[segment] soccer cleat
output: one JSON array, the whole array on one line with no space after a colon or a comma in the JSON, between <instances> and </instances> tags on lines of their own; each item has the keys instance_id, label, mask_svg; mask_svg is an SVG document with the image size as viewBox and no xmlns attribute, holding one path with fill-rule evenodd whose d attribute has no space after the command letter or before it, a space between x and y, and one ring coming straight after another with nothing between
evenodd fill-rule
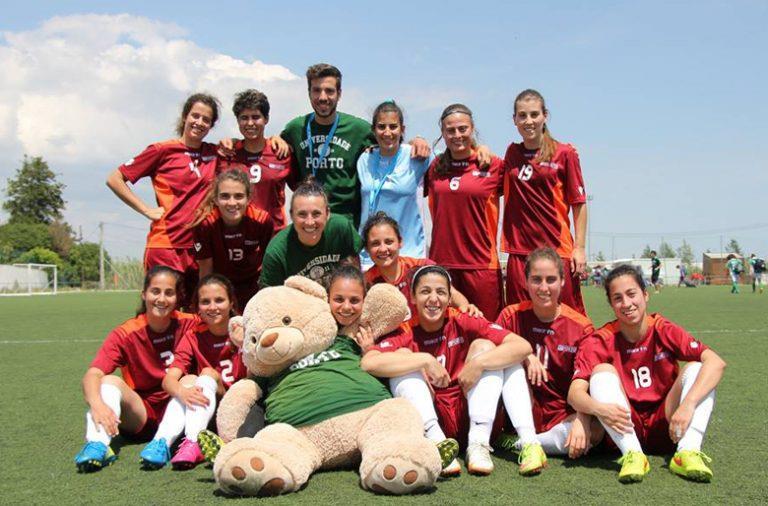
<instances>
[{"instance_id":1,"label":"soccer cleat","mask_svg":"<svg viewBox=\"0 0 768 506\"><path fill-rule=\"evenodd\" d=\"M188 470L194 468L200 463L205 462L205 458L201 451L197 442L185 438L181 443L175 454L171 460L171 464L174 469L181 470Z\"/></svg>"},{"instance_id":2,"label":"soccer cleat","mask_svg":"<svg viewBox=\"0 0 768 506\"><path fill-rule=\"evenodd\" d=\"M161 438L150 441L144 448L140 454L140 459L141 467L146 470L156 470L165 466L170 461L170 453L165 438Z\"/></svg>"},{"instance_id":3,"label":"soccer cleat","mask_svg":"<svg viewBox=\"0 0 768 506\"><path fill-rule=\"evenodd\" d=\"M225 443L222 438L215 433L209 430L203 430L198 434L197 443L206 461L212 463Z\"/></svg>"},{"instance_id":4,"label":"soccer cleat","mask_svg":"<svg viewBox=\"0 0 768 506\"><path fill-rule=\"evenodd\" d=\"M482 475L490 475L494 469L494 465L489 454L492 450L489 445L480 443L472 443L467 447L466 454L466 463L469 474Z\"/></svg>"},{"instance_id":5,"label":"soccer cleat","mask_svg":"<svg viewBox=\"0 0 768 506\"><path fill-rule=\"evenodd\" d=\"M74 461L79 472L87 473L97 471L115 461L117 457L114 453L111 447L101 442L86 442L81 450L75 457Z\"/></svg>"},{"instance_id":6,"label":"soccer cleat","mask_svg":"<svg viewBox=\"0 0 768 506\"><path fill-rule=\"evenodd\" d=\"M622 464L618 479L622 483L630 483L641 482L643 478L650 470L650 466L647 457L641 451L630 451L621 457L617 462Z\"/></svg>"},{"instance_id":7,"label":"soccer cleat","mask_svg":"<svg viewBox=\"0 0 768 506\"><path fill-rule=\"evenodd\" d=\"M441 468L444 469L450 465L457 457L459 450L459 443L454 439L448 438L436 443L437 448L439 452L441 460Z\"/></svg>"},{"instance_id":8,"label":"soccer cleat","mask_svg":"<svg viewBox=\"0 0 768 506\"><path fill-rule=\"evenodd\" d=\"M441 471L440 476L444 478L458 477L461 473L461 467L458 459L454 459L450 464L444 467Z\"/></svg>"},{"instance_id":9,"label":"soccer cleat","mask_svg":"<svg viewBox=\"0 0 768 506\"><path fill-rule=\"evenodd\" d=\"M521 448L521 443L519 437L515 434L509 434L503 431L496 439L493 446L498 449L500 449L510 453L516 453L520 452Z\"/></svg>"},{"instance_id":10,"label":"soccer cleat","mask_svg":"<svg viewBox=\"0 0 768 506\"><path fill-rule=\"evenodd\" d=\"M547 465L547 457L540 443L527 443L523 445L518 457L519 469L519 474L523 476L529 476L539 474Z\"/></svg>"},{"instance_id":11,"label":"soccer cleat","mask_svg":"<svg viewBox=\"0 0 768 506\"><path fill-rule=\"evenodd\" d=\"M675 453L670 462L669 467L670 471L682 477L693 481L702 482L710 482L713 476L711 469L707 466L712 460L702 452L693 450L680 450Z\"/></svg>"}]
</instances>

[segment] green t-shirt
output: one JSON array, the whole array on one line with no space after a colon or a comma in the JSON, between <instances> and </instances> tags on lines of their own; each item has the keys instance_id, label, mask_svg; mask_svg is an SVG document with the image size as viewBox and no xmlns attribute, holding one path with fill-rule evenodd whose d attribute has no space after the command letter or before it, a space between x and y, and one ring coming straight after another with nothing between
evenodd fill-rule
<instances>
[{"instance_id":1,"label":"green t-shirt","mask_svg":"<svg viewBox=\"0 0 768 506\"><path fill-rule=\"evenodd\" d=\"M266 423L287 423L297 427L315 424L336 416L367 408L383 400L391 397L387 388L377 379L360 368L360 349L353 340L345 336L337 336L332 346L324 351L304 357L276 376L268 378L256 378L257 382L265 393Z\"/></svg>"},{"instance_id":2,"label":"green t-shirt","mask_svg":"<svg viewBox=\"0 0 768 506\"><path fill-rule=\"evenodd\" d=\"M652 272L655 274L660 272L661 263L659 259L657 257L653 257L651 260L651 264Z\"/></svg>"},{"instance_id":3,"label":"green t-shirt","mask_svg":"<svg viewBox=\"0 0 768 506\"><path fill-rule=\"evenodd\" d=\"M727 262L726 266L728 270L732 273L738 274L742 272L743 268L743 265L741 261L736 258L733 258Z\"/></svg>"},{"instance_id":4,"label":"green t-shirt","mask_svg":"<svg viewBox=\"0 0 768 506\"><path fill-rule=\"evenodd\" d=\"M280 136L293 148L295 168L301 180L312 173L312 165L316 166L315 177L322 183L328 195L330 208L334 213L346 216L358 227L361 211L360 185L357 173L357 160L365 149L376 142L369 123L364 120L348 114L338 112L339 120L337 128L329 147L327 156L321 160L318 152L326 141L326 136L330 131L332 125L321 125L313 121L310 126L314 153L310 157L306 129L310 115L297 117L287 124Z\"/></svg>"},{"instance_id":5,"label":"green t-shirt","mask_svg":"<svg viewBox=\"0 0 768 506\"><path fill-rule=\"evenodd\" d=\"M276 286L282 285L289 276L296 275L305 276L322 284L325 276L344 258L357 255L362 248L362 240L357 231L346 217L331 214L325 226L321 239L315 246L309 247L300 243L293 225L288 226L273 237L265 251L259 283L260 287Z\"/></svg>"}]
</instances>

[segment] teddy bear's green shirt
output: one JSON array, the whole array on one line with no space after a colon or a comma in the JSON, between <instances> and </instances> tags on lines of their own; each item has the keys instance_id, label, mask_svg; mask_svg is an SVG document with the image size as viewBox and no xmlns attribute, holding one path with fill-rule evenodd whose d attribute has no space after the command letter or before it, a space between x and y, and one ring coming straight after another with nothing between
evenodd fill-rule
<instances>
[{"instance_id":1,"label":"teddy bear's green shirt","mask_svg":"<svg viewBox=\"0 0 768 506\"><path fill-rule=\"evenodd\" d=\"M366 408L391 397L389 392L381 382L361 369L360 364L360 350L356 343L346 336L337 336L332 346L321 352L310 355L301 359L276 376L268 378L256 378L257 383L267 394L265 401L267 423L287 423L295 427L307 426L321 422L330 418Z\"/></svg>"}]
</instances>

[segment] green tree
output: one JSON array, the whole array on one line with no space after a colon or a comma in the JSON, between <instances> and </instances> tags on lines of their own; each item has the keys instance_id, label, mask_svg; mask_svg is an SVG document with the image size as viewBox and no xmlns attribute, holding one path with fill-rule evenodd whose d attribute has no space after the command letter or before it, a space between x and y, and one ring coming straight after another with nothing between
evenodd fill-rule
<instances>
[{"instance_id":1,"label":"green tree","mask_svg":"<svg viewBox=\"0 0 768 506\"><path fill-rule=\"evenodd\" d=\"M672 258L676 256L675 251L670 244L663 240L659 246L658 253L659 258Z\"/></svg>"},{"instance_id":2,"label":"green tree","mask_svg":"<svg viewBox=\"0 0 768 506\"><path fill-rule=\"evenodd\" d=\"M73 246L70 250L68 261L75 276L71 281L76 282L99 281L99 244L88 242L84 242ZM105 253L105 263L109 261L109 256Z\"/></svg>"},{"instance_id":3,"label":"green tree","mask_svg":"<svg viewBox=\"0 0 768 506\"><path fill-rule=\"evenodd\" d=\"M57 219L50 224L48 228L51 244L51 249L63 257L67 257L75 241L74 233L71 227L67 222Z\"/></svg>"},{"instance_id":4,"label":"green tree","mask_svg":"<svg viewBox=\"0 0 768 506\"><path fill-rule=\"evenodd\" d=\"M680 258L683 264L689 266L693 263L694 259L694 254L690 244L688 244L686 240L683 240L682 244L677 250L677 254Z\"/></svg>"},{"instance_id":5,"label":"green tree","mask_svg":"<svg viewBox=\"0 0 768 506\"><path fill-rule=\"evenodd\" d=\"M36 247L44 248L49 250L53 249L53 242L47 225L36 223L8 223L0 227L0 246L11 251L11 256L15 257Z\"/></svg>"},{"instance_id":6,"label":"green tree","mask_svg":"<svg viewBox=\"0 0 768 506\"><path fill-rule=\"evenodd\" d=\"M735 238L731 238L728 244L725 249L726 249L726 251L730 253L734 253L740 255L744 256L743 255L741 248L738 242Z\"/></svg>"},{"instance_id":7,"label":"green tree","mask_svg":"<svg viewBox=\"0 0 768 506\"><path fill-rule=\"evenodd\" d=\"M7 199L3 204L3 208L10 213L9 223L37 223L50 224L56 219L62 217L61 211L66 207L62 195L65 185L56 180L56 175L41 157L29 157L25 156L21 168L17 170L15 177L8 179L6 191Z\"/></svg>"},{"instance_id":8,"label":"green tree","mask_svg":"<svg viewBox=\"0 0 768 506\"><path fill-rule=\"evenodd\" d=\"M651 253L652 249L651 248L647 243L644 249L642 253L641 252L640 258L651 258Z\"/></svg>"}]
</instances>

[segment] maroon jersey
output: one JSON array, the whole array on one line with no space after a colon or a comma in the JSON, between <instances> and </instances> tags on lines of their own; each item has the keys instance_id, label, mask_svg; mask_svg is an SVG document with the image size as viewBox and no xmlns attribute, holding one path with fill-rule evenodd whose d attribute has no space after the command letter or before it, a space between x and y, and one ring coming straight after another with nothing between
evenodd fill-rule
<instances>
[{"instance_id":1,"label":"maroon jersey","mask_svg":"<svg viewBox=\"0 0 768 506\"><path fill-rule=\"evenodd\" d=\"M536 151L526 149L522 143L512 143L507 149L504 162L504 190L505 204L502 237L502 247L505 252L526 255L537 248L548 246L556 250L561 257L571 258L574 243L570 228L569 210L572 205L586 202L586 194L577 151L568 144L557 143L557 148L550 162L534 162Z\"/></svg>"},{"instance_id":2,"label":"maroon jersey","mask_svg":"<svg viewBox=\"0 0 768 506\"><path fill-rule=\"evenodd\" d=\"M174 360L173 350L184 334L195 327L198 321L197 317L193 315L174 311L171 317L171 324L163 333L157 333L151 330L144 314L128 320L110 332L90 365L99 369L106 374L111 374L116 368L121 368L122 377L127 384L138 393L141 398L152 404L163 400L168 397L161 385L168 367Z\"/></svg>"},{"instance_id":3,"label":"maroon jersey","mask_svg":"<svg viewBox=\"0 0 768 506\"><path fill-rule=\"evenodd\" d=\"M488 339L498 346L510 332L496 324L482 318L475 318L459 312L459 311L449 307L444 326L440 330L433 332L427 332L417 325L410 328L410 332L401 332L394 336L388 336L381 340L372 348L382 352L395 351L400 348L407 348L415 352L425 352L434 356L446 369L451 378L451 382L447 388L458 387L457 378L465 363L471 342L477 339Z\"/></svg>"},{"instance_id":4,"label":"maroon jersey","mask_svg":"<svg viewBox=\"0 0 768 506\"><path fill-rule=\"evenodd\" d=\"M658 314L652 314L647 335L638 342L632 343L626 340L621 333L617 321L609 322L584 341L577 355L574 379L589 380L594 367L601 363L611 363L616 369L621 379L625 392L632 407L640 413L653 412L665 399L679 373L678 361L699 361L704 350L708 349L706 345L697 340L682 328Z\"/></svg>"},{"instance_id":5,"label":"maroon jersey","mask_svg":"<svg viewBox=\"0 0 768 506\"><path fill-rule=\"evenodd\" d=\"M251 196L250 200L255 206L268 212L272 220L275 233L285 227L286 219L284 210L285 200L285 189L286 183L292 190L297 186L291 170L292 164L292 154L283 159L278 159L272 148L268 139L263 150L260 154L246 151L241 140L235 145L236 153L231 159L220 159L217 170L219 172L233 168L237 168L244 171L248 174L251 185Z\"/></svg>"},{"instance_id":6,"label":"maroon jersey","mask_svg":"<svg viewBox=\"0 0 768 506\"><path fill-rule=\"evenodd\" d=\"M416 309L412 299L411 289L410 285L414 271L420 267L427 265L433 265L436 263L429 259L421 259L410 257L398 256L397 261L400 267L400 276L391 284L397 287L405 297L408 302L411 318L416 314ZM365 272L365 281L370 286L380 283L389 283L383 276L379 270L378 266L375 265Z\"/></svg>"},{"instance_id":7,"label":"maroon jersey","mask_svg":"<svg viewBox=\"0 0 768 506\"><path fill-rule=\"evenodd\" d=\"M166 210L160 219L151 223L146 248L191 248L193 243L192 230L186 227L193 220L195 211L201 203L215 174L216 164L216 146L208 143L203 143L200 149L189 148L179 140L171 140L150 145L138 155L119 167L124 178L133 184L147 175L151 178L158 205Z\"/></svg>"},{"instance_id":8,"label":"maroon jersey","mask_svg":"<svg viewBox=\"0 0 768 506\"><path fill-rule=\"evenodd\" d=\"M498 211L499 197L502 187L502 161L494 156L488 169L481 169L478 164L474 153L469 159L453 161L447 175L437 176L436 169L441 157L436 158L430 166L426 176L425 191L429 198L429 205L433 222L429 258L444 267L455 269L498 269L499 265L496 242L498 223Z\"/></svg>"},{"instance_id":9,"label":"maroon jersey","mask_svg":"<svg viewBox=\"0 0 768 506\"><path fill-rule=\"evenodd\" d=\"M201 322L193 329L184 334L174 349L174 359L170 367L178 368L185 374L191 373L198 374L206 367L215 369L220 375L223 385L227 389L235 382L246 376L246 370L238 349L230 343L227 335L217 336L211 333L207 325Z\"/></svg>"},{"instance_id":10,"label":"maroon jersey","mask_svg":"<svg viewBox=\"0 0 768 506\"><path fill-rule=\"evenodd\" d=\"M537 432L543 432L560 422L575 411L567 404L567 395L572 379L577 351L582 341L595 330L589 319L565 304L560 304L560 314L553 322L541 322L534 313L532 304L529 300L506 307L498 317L497 323L524 338L532 345L535 354L547 370L548 381L539 386L531 385L536 411L541 417L537 424Z\"/></svg>"},{"instance_id":11,"label":"maroon jersey","mask_svg":"<svg viewBox=\"0 0 768 506\"><path fill-rule=\"evenodd\" d=\"M273 231L273 225L268 212L249 204L240 223L236 227L230 228L225 225L218 208L214 208L210 215L194 229L195 253L197 260L213 258L213 271L225 276L236 285L256 283L261 269L265 249L271 238Z\"/></svg>"}]
</instances>

